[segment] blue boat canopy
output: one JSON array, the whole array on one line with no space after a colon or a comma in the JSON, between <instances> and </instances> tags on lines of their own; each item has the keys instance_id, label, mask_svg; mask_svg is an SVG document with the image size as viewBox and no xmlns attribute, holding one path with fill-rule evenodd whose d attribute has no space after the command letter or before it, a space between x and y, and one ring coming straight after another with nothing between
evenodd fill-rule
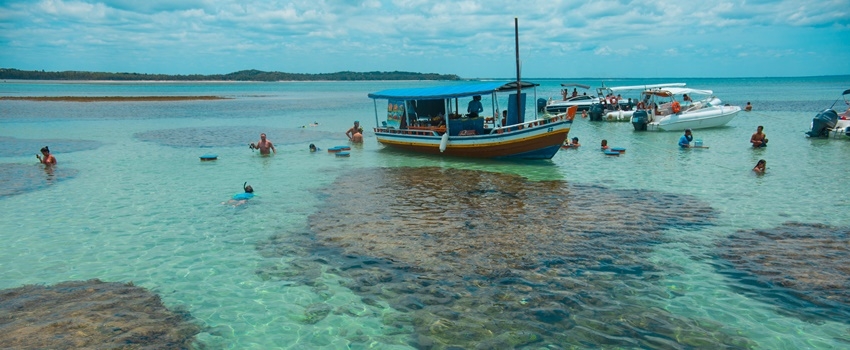
<instances>
[{"instance_id":1,"label":"blue boat canopy","mask_svg":"<svg viewBox=\"0 0 850 350\"><path fill-rule=\"evenodd\" d=\"M498 91L516 90L516 81L512 82L487 82L472 84L455 85L420 88L390 89L368 94L368 97L375 99L416 100L437 100L491 94ZM538 86L537 84L526 82L522 82L522 88Z\"/></svg>"}]
</instances>

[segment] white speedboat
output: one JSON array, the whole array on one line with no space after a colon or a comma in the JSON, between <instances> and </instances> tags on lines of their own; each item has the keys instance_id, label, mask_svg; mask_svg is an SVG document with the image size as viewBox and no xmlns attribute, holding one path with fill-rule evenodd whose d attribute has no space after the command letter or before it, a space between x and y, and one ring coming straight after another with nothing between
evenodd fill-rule
<instances>
[{"instance_id":1,"label":"white speedboat","mask_svg":"<svg viewBox=\"0 0 850 350\"><path fill-rule=\"evenodd\" d=\"M828 137L833 138L850 137L850 107L839 115L833 108L838 99L832 104L832 106L819 113L812 121L810 130L806 134L810 137ZM850 106L850 101L847 100L847 95L850 94L850 89L843 91L842 97L846 105Z\"/></svg>"},{"instance_id":2,"label":"white speedboat","mask_svg":"<svg viewBox=\"0 0 850 350\"><path fill-rule=\"evenodd\" d=\"M741 110L740 106L723 105L721 100L714 96L712 90L702 90L679 87L662 88L647 90L642 93L642 99L639 103L641 108L632 114L631 121L636 131L654 130L667 131L681 131L687 129L703 129L723 126L733 119Z\"/></svg>"},{"instance_id":3,"label":"white speedboat","mask_svg":"<svg viewBox=\"0 0 850 350\"><path fill-rule=\"evenodd\" d=\"M603 83L601 87L597 88L597 94L599 97L599 103L593 105L589 111L590 121L596 121L629 122L638 102L638 98L643 91L668 87L684 87L686 83L670 83L607 87ZM616 99L616 104L609 100L610 98ZM634 95L634 99L627 96Z\"/></svg>"},{"instance_id":4,"label":"white speedboat","mask_svg":"<svg viewBox=\"0 0 850 350\"><path fill-rule=\"evenodd\" d=\"M562 87L561 92L561 99L557 100L550 98L545 107L545 112L551 114L565 113L571 106L577 106L577 111L588 111L592 105L599 102L599 98L587 94L587 91L578 92L577 88L582 88L584 91L590 89L590 86L582 84L570 83L561 84ZM570 87L573 87L572 91L570 91Z\"/></svg>"}]
</instances>

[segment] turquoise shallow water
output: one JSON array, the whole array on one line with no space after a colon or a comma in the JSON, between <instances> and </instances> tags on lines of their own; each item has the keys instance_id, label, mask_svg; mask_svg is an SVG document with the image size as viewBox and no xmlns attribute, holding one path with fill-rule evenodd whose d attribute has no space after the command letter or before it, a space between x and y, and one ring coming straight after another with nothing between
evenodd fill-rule
<instances>
[{"instance_id":1,"label":"turquoise shallow water","mask_svg":"<svg viewBox=\"0 0 850 350\"><path fill-rule=\"evenodd\" d=\"M307 234L323 219L351 220L328 207L333 186L346 186L351 169L430 167L520 175L531 182L552 181L615 191L648 190L695 199L711 208L710 226L664 225L642 253L632 253L656 270L641 277L614 268L588 280L624 280L628 287L608 294L601 304L622 306L622 314L634 314L638 310L658 310L679 320L717 324L721 334L745 338L758 349L845 348L850 342L846 313L831 318L750 292L718 269L717 243L739 230L769 230L788 222L824 224L848 230L850 203L842 180L850 170L848 140L817 140L804 137L814 114L830 105L850 83L850 76L813 78L683 79L690 87L712 89L724 102L741 105L752 100L755 111L741 114L726 127L694 132L711 149L682 151L675 146L679 133L636 133L628 123L595 123L577 118L569 135L581 138L582 148L561 151L550 161L518 163L419 156L384 150L367 131L364 144L353 146L350 159L306 151L310 142L324 149L348 143L343 134L355 118L371 128L375 118L368 92L437 82L188 83L102 83L0 82L0 96L218 95L231 98L217 101L152 102L56 102L0 101L0 159L2 187L21 189L0 192L0 236L0 288L74 280L132 281L159 294L168 306L183 306L208 329L198 339L212 348L255 349L288 348L424 348L416 311L400 308L384 294L364 290L331 254L310 260L311 268L292 268L306 261L299 253L280 247L269 254L269 240ZM642 192L608 198L602 209L589 203L585 216L601 222L622 212L641 211ZM279 150L274 157L260 157L246 147L265 131ZM60 162L54 174L45 173L33 156L42 145L49 145ZM222 204L247 181L257 190L257 197L240 207ZM627 340L651 337L626 333L590 338L609 346L647 346ZM760 124L770 140L768 148L752 150L747 140ZM601 139L628 150L620 157L604 157L597 147ZM539 80L538 97L557 96L559 80ZM304 318L319 303L333 311L315 323ZM768 172L760 177L749 171L759 158L768 160ZM310 276L309 283L295 278L268 277L271 270ZM572 330L581 329L588 314L573 311ZM608 80L609 86L669 81ZM358 185L368 189L383 182L368 176ZM198 155L217 152L217 162L199 162ZM460 299L488 298L471 290ZM850 262L845 254L832 260L839 266ZM598 311L599 323L611 322L606 312ZM356 190L347 206L360 206ZM677 347L668 343L652 343L658 348ZM599 80L577 81L598 87ZM546 346L546 342L531 343L528 348ZM577 346L595 347L593 340Z\"/></svg>"}]
</instances>

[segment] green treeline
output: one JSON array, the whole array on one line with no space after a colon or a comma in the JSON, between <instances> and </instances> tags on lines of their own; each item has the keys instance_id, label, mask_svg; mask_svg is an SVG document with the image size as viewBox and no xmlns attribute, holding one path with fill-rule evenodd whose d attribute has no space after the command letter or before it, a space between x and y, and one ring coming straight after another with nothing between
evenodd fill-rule
<instances>
[{"instance_id":1,"label":"green treeline","mask_svg":"<svg viewBox=\"0 0 850 350\"><path fill-rule=\"evenodd\" d=\"M39 80L96 80L119 81L252 81L352 81L375 80L460 80L460 76L429 73L420 73L395 71L391 72L354 72L346 71L333 73L309 74L274 72L268 72L256 70L245 70L226 74L206 75L193 74L189 75L177 75L155 74L95 72L73 71L54 72L34 71L0 68L0 79Z\"/></svg>"}]
</instances>

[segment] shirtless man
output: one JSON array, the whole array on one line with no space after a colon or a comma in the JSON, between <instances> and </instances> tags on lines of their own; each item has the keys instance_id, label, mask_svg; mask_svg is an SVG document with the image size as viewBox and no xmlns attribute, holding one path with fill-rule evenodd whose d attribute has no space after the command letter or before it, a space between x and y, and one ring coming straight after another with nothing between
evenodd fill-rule
<instances>
[{"instance_id":1,"label":"shirtless man","mask_svg":"<svg viewBox=\"0 0 850 350\"><path fill-rule=\"evenodd\" d=\"M359 143L362 142L362 132L359 123L359 121L354 121L354 126L347 131L346 130L346 135L349 139L350 141Z\"/></svg>"},{"instance_id":2,"label":"shirtless man","mask_svg":"<svg viewBox=\"0 0 850 350\"><path fill-rule=\"evenodd\" d=\"M768 141L766 138L766 136L763 132L763 126L758 126L757 128L757 132L752 135L751 138L750 142L752 143L752 147L756 148L761 147L765 147Z\"/></svg>"},{"instance_id":3,"label":"shirtless man","mask_svg":"<svg viewBox=\"0 0 850 350\"><path fill-rule=\"evenodd\" d=\"M37 154L36 156L42 164L49 165L54 165L56 164L56 160L54 156L50 153L49 148L46 146L40 150L42 154L43 155L39 155Z\"/></svg>"},{"instance_id":4,"label":"shirtless man","mask_svg":"<svg viewBox=\"0 0 850 350\"><path fill-rule=\"evenodd\" d=\"M267 140L265 133L260 133L260 140L257 144L251 143L249 147L252 149L258 149L261 155L270 155L269 149L276 154L276 150L271 141Z\"/></svg>"}]
</instances>

